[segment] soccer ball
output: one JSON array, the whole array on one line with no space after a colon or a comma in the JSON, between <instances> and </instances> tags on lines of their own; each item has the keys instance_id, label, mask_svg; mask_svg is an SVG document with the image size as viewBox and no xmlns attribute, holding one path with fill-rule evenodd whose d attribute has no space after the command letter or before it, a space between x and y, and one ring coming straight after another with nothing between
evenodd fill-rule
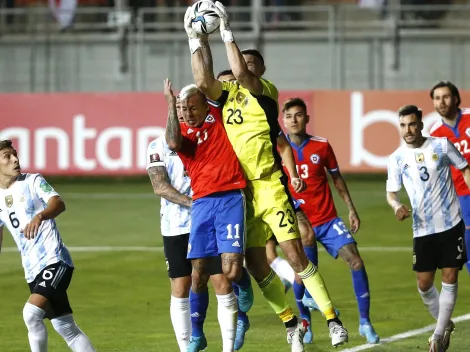
<instances>
[{"instance_id":1,"label":"soccer ball","mask_svg":"<svg viewBox=\"0 0 470 352\"><path fill-rule=\"evenodd\" d=\"M195 16L191 23L192 27L196 33L204 35L206 34L210 34L217 30L220 24L220 19L215 11L215 6L213 2L209 0L201 0L192 5L192 10Z\"/></svg>"}]
</instances>

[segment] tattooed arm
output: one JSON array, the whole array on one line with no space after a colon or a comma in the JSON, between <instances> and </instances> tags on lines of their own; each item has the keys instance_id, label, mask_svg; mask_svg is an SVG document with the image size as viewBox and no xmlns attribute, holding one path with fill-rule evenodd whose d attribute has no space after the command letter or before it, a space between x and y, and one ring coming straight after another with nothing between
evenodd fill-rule
<instances>
[{"instance_id":1,"label":"tattooed arm","mask_svg":"<svg viewBox=\"0 0 470 352\"><path fill-rule=\"evenodd\" d=\"M170 80L165 78L164 85L164 94L168 104L168 117L165 134L165 138L170 150L175 151L180 150L182 145L183 139L181 132L180 123L178 119L176 107L176 98L173 93Z\"/></svg>"},{"instance_id":2,"label":"tattooed arm","mask_svg":"<svg viewBox=\"0 0 470 352\"><path fill-rule=\"evenodd\" d=\"M173 203L183 206L190 207L192 202L191 198L183 194L178 191L170 184L167 172L165 167L161 166L149 167L148 172L155 194Z\"/></svg>"}]
</instances>

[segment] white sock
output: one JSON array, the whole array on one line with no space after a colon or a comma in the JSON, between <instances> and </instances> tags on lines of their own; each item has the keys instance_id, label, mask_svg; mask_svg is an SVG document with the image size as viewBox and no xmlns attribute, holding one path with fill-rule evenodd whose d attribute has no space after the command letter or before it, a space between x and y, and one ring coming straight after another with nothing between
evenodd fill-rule
<instances>
[{"instance_id":1,"label":"white sock","mask_svg":"<svg viewBox=\"0 0 470 352\"><path fill-rule=\"evenodd\" d=\"M75 322L72 314L68 314L57 318L51 319L51 322L54 328L62 337L73 352L95 352L95 350L87 337L80 329Z\"/></svg>"},{"instance_id":2,"label":"white sock","mask_svg":"<svg viewBox=\"0 0 470 352\"><path fill-rule=\"evenodd\" d=\"M47 352L47 340L48 338L47 329L43 321L45 314L44 310L36 306L29 303L26 303L23 310L23 315L24 321L28 330L28 337L31 349L31 352Z\"/></svg>"},{"instance_id":3,"label":"white sock","mask_svg":"<svg viewBox=\"0 0 470 352\"><path fill-rule=\"evenodd\" d=\"M286 260L280 257L277 257L270 265L271 267L281 279L285 279L293 285L295 278L295 272Z\"/></svg>"},{"instance_id":4,"label":"white sock","mask_svg":"<svg viewBox=\"0 0 470 352\"><path fill-rule=\"evenodd\" d=\"M171 296L170 309L170 314L173 327L179 348L181 352L186 352L189 344L189 340L191 333L191 322L190 311L189 298L178 298Z\"/></svg>"},{"instance_id":5,"label":"white sock","mask_svg":"<svg viewBox=\"0 0 470 352\"><path fill-rule=\"evenodd\" d=\"M223 352L234 352L234 344L236 333L238 308L237 301L235 294L233 292L226 295L216 295L218 302L218 319L221 330L222 337L223 343Z\"/></svg>"},{"instance_id":6,"label":"white sock","mask_svg":"<svg viewBox=\"0 0 470 352\"><path fill-rule=\"evenodd\" d=\"M418 287L418 290L420 294L424 304L427 308L431 315L437 320L439 315L439 293L436 287L434 285L427 291L421 291Z\"/></svg>"},{"instance_id":7,"label":"white sock","mask_svg":"<svg viewBox=\"0 0 470 352\"><path fill-rule=\"evenodd\" d=\"M451 318L455 306L457 295L458 287L458 283L450 284L442 283L442 286L439 303L440 305L436 328L434 333L443 337L445 329Z\"/></svg>"}]
</instances>

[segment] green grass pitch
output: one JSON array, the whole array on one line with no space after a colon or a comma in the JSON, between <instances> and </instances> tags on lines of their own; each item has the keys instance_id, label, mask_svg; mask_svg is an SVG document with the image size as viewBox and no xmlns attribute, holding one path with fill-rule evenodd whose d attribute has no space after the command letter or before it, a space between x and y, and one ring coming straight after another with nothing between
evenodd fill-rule
<instances>
[{"instance_id":1,"label":"green grass pitch","mask_svg":"<svg viewBox=\"0 0 470 352\"><path fill-rule=\"evenodd\" d=\"M178 351L169 316L169 283L162 251L111 251L105 252L85 250L72 252L76 267L69 294L77 323L90 338L98 351L117 352ZM402 224L396 221L385 200L385 176L369 178L349 177L348 184L362 220L362 226L356 237L368 271L372 300L371 317L377 331L383 338L426 326L433 323L417 292L414 274L411 269L412 260L411 247L412 242L411 219ZM73 180L52 183L63 197L68 210L58 218L59 229L67 246L72 247L162 247L162 242L159 230L159 199L153 195L150 183L145 179L132 182L83 182ZM26 330L22 318L22 308L28 296L28 288L25 282L19 254L11 249L15 244L6 230L0 262L0 351L21 352L29 350ZM358 335L358 315L348 267L342 262L331 259L325 252L320 252L320 268L334 302L349 333L350 342L338 351L364 344L365 340ZM249 314L252 326L242 351L251 352L263 350L276 351L289 351L283 325L271 310L255 284L255 304ZM430 332L374 348L373 351L426 351ZM305 346L307 351L332 351L326 323L319 313L313 313L314 344ZM216 299L212 294L205 329L209 344L208 351L221 351L221 341L216 314ZM466 271L462 271L459 288L459 296L454 316L470 313L470 280ZM469 351L470 322L460 322L457 326L449 351ZM58 352L69 350L47 321L49 329L49 350ZM341 202L337 201L340 213L347 224L347 214ZM289 299L295 308L293 294L289 291Z\"/></svg>"}]
</instances>

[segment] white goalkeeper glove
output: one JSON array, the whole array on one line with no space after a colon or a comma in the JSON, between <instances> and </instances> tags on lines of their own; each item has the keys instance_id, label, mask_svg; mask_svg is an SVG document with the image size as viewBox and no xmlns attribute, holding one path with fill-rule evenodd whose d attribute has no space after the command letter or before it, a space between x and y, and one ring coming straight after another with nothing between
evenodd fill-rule
<instances>
[{"instance_id":1,"label":"white goalkeeper glove","mask_svg":"<svg viewBox=\"0 0 470 352\"><path fill-rule=\"evenodd\" d=\"M233 42L234 40L233 34L230 28L229 19L226 9L223 4L216 0L215 5L215 11L219 17L221 22L220 23L220 28L221 36L224 42Z\"/></svg>"},{"instance_id":2,"label":"white goalkeeper glove","mask_svg":"<svg viewBox=\"0 0 470 352\"><path fill-rule=\"evenodd\" d=\"M189 46L192 54L198 50L201 46L200 40L207 40L207 35L201 35L196 32L192 27L192 21L195 17L195 13L193 12L191 7L188 7L185 14L184 19L184 27L189 39Z\"/></svg>"}]
</instances>

